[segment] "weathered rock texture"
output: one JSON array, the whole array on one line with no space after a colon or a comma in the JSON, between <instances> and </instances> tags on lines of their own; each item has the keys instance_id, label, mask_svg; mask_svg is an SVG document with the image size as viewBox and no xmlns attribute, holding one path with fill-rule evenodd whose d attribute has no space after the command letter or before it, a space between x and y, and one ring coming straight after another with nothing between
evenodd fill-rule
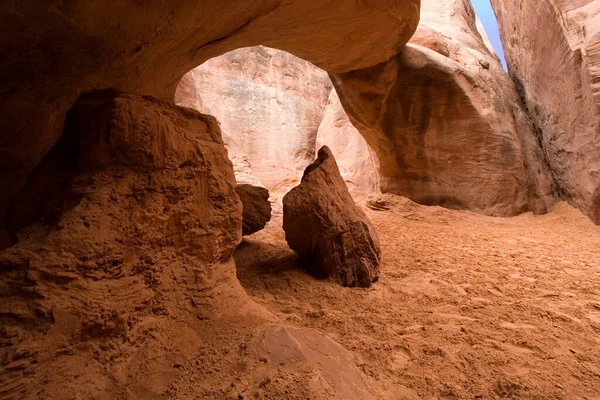
<instances>
[{"instance_id":1,"label":"weathered rock texture","mask_svg":"<svg viewBox=\"0 0 600 400\"><path fill-rule=\"evenodd\" d=\"M354 202L340 174L332 152L325 146L319 150L317 159L306 168L300 184L289 192L283 199L283 226L288 244L310 267L317 276L330 277L344 286L356 286L367 287L378 278L380 258L380 249L377 235L367 216Z\"/></svg>"},{"instance_id":2,"label":"weathered rock texture","mask_svg":"<svg viewBox=\"0 0 600 400\"><path fill-rule=\"evenodd\" d=\"M533 2L510 0L491 0L498 19L503 44L509 69L538 128L538 134L557 182L565 199L580 209L594 221L600 224L600 0L542 0Z\"/></svg>"},{"instance_id":3,"label":"weathered rock texture","mask_svg":"<svg viewBox=\"0 0 600 400\"><path fill-rule=\"evenodd\" d=\"M269 193L267 189L261 187L245 184L238 184L236 187L236 192L240 198L243 206L242 219L242 235L249 235L262 230L271 218L271 205L269 201Z\"/></svg>"},{"instance_id":4,"label":"weathered rock texture","mask_svg":"<svg viewBox=\"0 0 600 400\"><path fill-rule=\"evenodd\" d=\"M96 92L82 97L71 110L65 126L64 137L46 156L25 187L12 203L9 218L12 233L20 242L27 241L30 235L29 231L22 232L22 228L41 221L50 226L65 213L64 207L70 207L81 202L81 196L92 190L107 202L106 214L107 222L123 224L122 228L131 228L130 224L154 221L151 227L173 241L184 240L178 237L179 229L188 230L188 237L180 245L187 243L193 246L193 253L210 262L227 259L239 240L237 226L240 222L239 203L233 189L234 179L216 120L212 117L145 97L138 97L109 90ZM111 220L119 215L110 213L111 203L118 209L120 203L103 189L111 189L116 193L125 188L135 197L125 199L132 202L128 218L124 221ZM93 225L88 216L80 223L87 227ZM124 235L117 229L109 234ZM137 218L130 213L139 213L145 216ZM148 173L148 179L139 176ZM111 188L112 177L115 188Z\"/></svg>"},{"instance_id":5,"label":"weathered rock texture","mask_svg":"<svg viewBox=\"0 0 600 400\"><path fill-rule=\"evenodd\" d=\"M286 192L300 180L304 167L313 160L316 152L315 141L332 85L327 73L308 62L283 51L258 46L233 51L210 60L186 74L185 80L181 82L176 93L176 102L181 105L194 104L199 111L215 116L219 121L230 157L234 164L234 170L240 182L249 183L253 181L273 192L282 191ZM195 92L203 106L198 108L199 101L187 94Z\"/></svg>"},{"instance_id":6,"label":"weathered rock texture","mask_svg":"<svg viewBox=\"0 0 600 400\"><path fill-rule=\"evenodd\" d=\"M67 112L82 93L95 89L112 88L149 95L165 100L172 100L178 82L185 73L209 59L237 48L262 44L284 50L310 61L328 71L343 72L371 66L388 59L400 51L413 33L419 18L419 0L358 1L354 0L316 2L311 0L224 1L220 0L163 2L158 0L114 2L95 0L83 2L43 2L27 0L16 2L4 2L0 7L0 46L3 50L0 66L0 93L2 104L0 111L0 184L3 189L0 195L0 215L4 215L10 201L24 185L31 172L60 137ZM0 226L0 241L6 242L4 227Z\"/></svg>"},{"instance_id":7,"label":"weathered rock texture","mask_svg":"<svg viewBox=\"0 0 600 400\"><path fill-rule=\"evenodd\" d=\"M350 122L343 109L326 72L310 63L280 50L258 46L236 50L210 60L186 74L179 85L176 94L176 103L215 116L219 121L238 182L264 186L272 194L277 214L281 211L280 198L300 181L304 167L314 159L317 149L324 145L328 145L336 157L342 175L355 199L363 199L370 193L378 190L376 157L363 138Z\"/></svg>"},{"instance_id":8,"label":"weathered rock texture","mask_svg":"<svg viewBox=\"0 0 600 400\"><path fill-rule=\"evenodd\" d=\"M229 296L233 307L252 308L237 281L231 255L240 241L241 205L235 193L234 175L215 118L150 98L110 91L99 91L82 96L68 114L63 138L49 152L11 206L11 230L19 243L0 254L0 287L2 294L0 317L1 357L0 387L4 398L29 398L43 391L45 398L63 398L74 393L81 398L118 398L124 393L137 397L164 391L169 380L153 381L153 377L200 342L198 320L202 308L190 307L189 298L204 297L203 291L212 292L211 296ZM159 343L163 340L174 346L171 352ZM145 353L150 347L154 355ZM183 333L190 340L181 340Z\"/></svg>"},{"instance_id":9,"label":"weathered rock texture","mask_svg":"<svg viewBox=\"0 0 600 400\"><path fill-rule=\"evenodd\" d=\"M423 0L421 24L411 42L400 55L372 68L340 74L331 75L346 111L355 125L379 156L382 191L403 195L423 204L473 210L480 213L500 216L513 215L529 210L539 213L545 212L554 202L552 181L542 152L536 140L535 131L521 104L512 82L502 69L497 57L490 49L478 29L475 14L469 0L440 1Z\"/></svg>"},{"instance_id":10,"label":"weathered rock texture","mask_svg":"<svg viewBox=\"0 0 600 400\"><path fill-rule=\"evenodd\" d=\"M402 50L418 22L419 1L309 1L305 0L227 1L122 1L51 2L27 0L0 4L0 186L0 247L9 243L5 223L8 206L12 238L19 241L0 255L1 317L0 396L8 398L177 398L188 397L223 398L226 379L258 378L262 367L251 337L277 319L250 301L238 283L230 256L241 237L241 204L234 192L235 180L215 119L168 104L182 75L203 62L237 48L264 44L291 52L329 71L343 72L376 65ZM276 397L279 380L288 381L304 397L322 398L334 385L304 376L310 361L296 371L281 372L266 397ZM103 92L80 97L84 93L109 88L153 97ZM181 382L197 382L194 393L178 393ZM254 328L240 330L236 328L243 318ZM228 345L216 355L213 344ZM264 373L256 385L271 375Z\"/></svg>"}]
</instances>

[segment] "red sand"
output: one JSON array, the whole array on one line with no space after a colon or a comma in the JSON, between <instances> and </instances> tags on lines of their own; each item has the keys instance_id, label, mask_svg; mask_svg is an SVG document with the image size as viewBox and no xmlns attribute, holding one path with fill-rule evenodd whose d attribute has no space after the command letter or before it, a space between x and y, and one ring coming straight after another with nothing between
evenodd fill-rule
<instances>
[{"instance_id":1,"label":"red sand","mask_svg":"<svg viewBox=\"0 0 600 400\"><path fill-rule=\"evenodd\" d=\"M476 399L503 398L526 399L600 399L600 228L565 203L560 203L551 214L539 216L528 214L512 218L495 218L435 207L420 206L396 196L391 211L367 211L379 233L384 257L380 281L369 289L347 289L327 281L316 281L302 271L285 243L283 231L272 227L245 240L236 253L238 277L250 296L292 326L315 328L341 344L351 352L371 391L380 399Z\"/></svg>"}]
</instances>

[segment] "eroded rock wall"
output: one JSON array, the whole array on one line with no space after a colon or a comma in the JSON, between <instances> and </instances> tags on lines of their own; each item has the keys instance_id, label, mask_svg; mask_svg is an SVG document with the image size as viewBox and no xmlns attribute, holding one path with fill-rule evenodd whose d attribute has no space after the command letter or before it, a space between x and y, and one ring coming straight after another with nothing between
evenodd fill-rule
<instances>
[{"instance_id":1,"label":"eroded rock wall","mask_svg":"<svg viewBox=\"0 0 600 400\"><path fill-rule=\"evenodd\" d=\"M210 301L197 308L188 300L195 297L200 302L204 291L228 298L232 306L249 311L255 307L247 298L237 280L231 256L241 239L241 204L235 192L235 178L215 118L150 98L113 91L99 91L82 96L69 113L63 138L49 152L13 204L10 214L12 232L20 241L0 254L0 287L3 299L0 314L0 337L3 342L0 365L0 386L3 398L32 398L43 392L46 398L78 397L85 398L115 398L127 393L129 397L160 395L173 377L171 364L202 343L198 315L205 313L217 319L218 304ZM157 380L152 378L164 373L166 379ZM145 353L149 347L154 355Z\"/></svg>"},{"instance_id":2,"label":"eroded rock wall","mask_svg":"<svg viewBox=\"0 0 600 400\"><path fill-rule=\"evenodd\" d=\"M491 215L513 215L529 210L542 214L554 203L553 182L540 147L537 142L534 128L523 108L513 84L502 68L497 57L490 49L486 39L478 30L474 10L468 0L441 1L427 0L422 2L421 23L409 45L402 53L386 62L371 68L332 76L343 105L353 122L379 156L382 191L400 194L420 203L470 210Z\"/></svg>"},{"instance_id":3,"label":"eroded rock wall","mask_svg":"<svg viewBox=\"0 0 600 400\"><path fill-rule=\"evenodd\" d=\"M600 224L600 12L600 0L542 0L533 2L512 0L491 0L499 23L501 36L510 73L517 84L526 105L539 130L539 135L554 175L563 195L570 203L579 208L595 222Z\"/></svg>"}]
</instances>

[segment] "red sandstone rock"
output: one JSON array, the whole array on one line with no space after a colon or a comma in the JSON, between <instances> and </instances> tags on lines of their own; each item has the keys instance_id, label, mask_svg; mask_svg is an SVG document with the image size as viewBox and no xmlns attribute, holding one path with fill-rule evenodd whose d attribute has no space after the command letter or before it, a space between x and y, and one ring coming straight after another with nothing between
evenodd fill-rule
<instances>
[{"instance_id":1,"label":"red sandstone rock","mask_svg":"<svg viewBox=\"0 0 600 400\"><path fill-rule=\"evenodd\" d=\"M422 204L464 209L490 215L507 216L529 211L544 213L554 204L553 182L543 153L537 142L536 134L511 81L502 68L496 55L490 51L484 38L478 30L474 11L468 0L437 1L423 0L421 24L413 41L401 54L375 67L343 74L333 74L333 80L343 105L354 124L377 153L380 164L380 183L382 191L402 195Z\"/></svg>"},{"instance_id":2,"label":"red sandstone rock","mask_svg":"<svg viewBox=\"0 0 600 400\"><path fill-rule=\"evenodd\" d=\"M283 226L288 244L308 266L309 270L318 276L329 277L344 286L356 286L367 287L378 278L380 258L380 249L377 235L369 219L361 209L356 206L340 174L334 158L330 150L325 146L319 150L317 159L306 168L301 183L290 191L283 199Z\"/></svg>"},{"instance_id":3,"label":"red sandstone rock","mask_svg":"<svg viewBox=\"0 0 600 400\"><path fill-rule=\"evenodd\" d=\"M123 239L145 224L152 233L144 232L160 241L169 238L167 242L209 262L221 261L228 258L239 242L239 225L241 221L241 207L234 188L235 182L216 120L212 117L150 98L106 90L83 95L69 113L63 138L51 151L12 206L13 231L19 238L19 242L27 242L31 229L23 231L23 227L39 223L41 218L46 225L62 218L65 211L92 200L101 203L107 216L121 207L128 209L129 216L121 225L103 233ZM91 240L107 240L100 232L84 229L83 222L74 225ZM187 238L175 243L181 229L185 229ZM84 247L77 246L74 251L90 251ZM144 240L138 233L132 240ZM71 240L76 242L82 239L75 235ZM63 163L54 162L58 157ZM60 236L66 238L64 231ZM60 190L53 186L60 185Z\"/></svg>"},{"instance_id":4,"label":"red sandstone rock","mask_svg":"<svg viewBox=\"0 0 600 400\"><path fill-rule=\"evenodd\" d=\"M269 193L267 189L261 187L245 184L240 184L236 186L236 192L240 198L243 206L242 218L242 235L249 235L262 230L271 218L271 205L269 201Z\"/></svg>"},{"instance_id":5,"label":"red sandstone rock","mask_svg":"<svg viewBox=\"0 0 600 400\"><path fill-rule=\"evenodd\" d=\"M600 106L600 0L547 0L531 1L509 0L491 0L497 17L508 66L530 113L538 129L538 135L563 197L576 207L580 209L596 223L600 225Z\"/></svg>"},{"instance_id":6,"label":"red sandstone rock","mask_svg":"<svg viewBox=\"0 0 600 400\"><path fill-rule=\"evenodd\" d=\"M198 316L249 312L254 308L237 281L231 256L241 239L242 206L236 194L233 171L214 118L151 98L110 91L101 91L83 95L69 113L63 137L45 158L13 204L11 215L13 231L19 243L0 253L0 339L4 342L0 354L0 389L7 398L30 398L43 391L46 398L59 399L77 392L81 398L119 398L124 394L120 384L129 387L134 398L151 393L158 396L166 390L175 357L189 358L189 346L196 348L202 343ZM220 303L203 294L227 299L230 309L217 311ZM213 305L203 310L191 306L190 300ZM107 362L113 354L120 354L118 360ZM166 378L154 381L158 374Z\"/></svg>"}]
</instances>

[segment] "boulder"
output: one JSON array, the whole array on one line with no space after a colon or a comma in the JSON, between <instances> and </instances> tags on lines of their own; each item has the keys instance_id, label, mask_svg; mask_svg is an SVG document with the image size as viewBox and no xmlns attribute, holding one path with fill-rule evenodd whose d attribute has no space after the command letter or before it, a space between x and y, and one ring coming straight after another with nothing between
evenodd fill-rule
<instances>
[{"instance_id":1,"label":"boulder","mask_svg":"<svg viewBox=\"0 0 600 400\"><path fill-rule=\"evenodd\" d=\"M267 189L257 186L246 184L240 184L236 186L236 192L240 198L243 206L242 219L242 235L250 235L263 229L271 218L271 205L269 201L269 193Z\"/></svg>"},{"instance_id":2,"label":"boulder","mask_svg":"<svg viewBox=\"0 0 600 400\"><path fill-rule=\"evenodd\" d=\"M376 232L366 214L355 204L341 175L333 155L326 145L319 150L317 159L306 168L300 184L283 197L283 226L288 244L308 266L308 271L319 277L330 277L343 286L352 286L368 287L378 279L381 252Z\"/></svg>"}]
</instances>

